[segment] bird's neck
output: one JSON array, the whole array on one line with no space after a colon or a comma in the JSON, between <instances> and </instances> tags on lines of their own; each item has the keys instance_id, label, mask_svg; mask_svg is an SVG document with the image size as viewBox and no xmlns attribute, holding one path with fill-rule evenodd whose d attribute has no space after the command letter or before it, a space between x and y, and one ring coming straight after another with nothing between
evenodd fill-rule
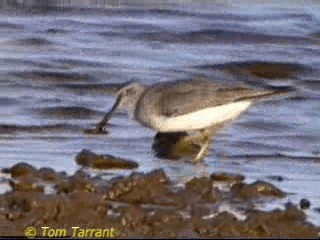
<instances>
[{"instance_id":1,"label":"bird's neck","mask_svg":"<svg viewBox=\"0 0 320 240\"><path fill-rule=\"evenodd\" d=\"M141 91L136 97L136 98L131 100L128 105L126 110L128 114L131 119L135 119L135 114L139 104L140 99L143 97L144 93L144 91Z\"/></svg>"}]
</instances>

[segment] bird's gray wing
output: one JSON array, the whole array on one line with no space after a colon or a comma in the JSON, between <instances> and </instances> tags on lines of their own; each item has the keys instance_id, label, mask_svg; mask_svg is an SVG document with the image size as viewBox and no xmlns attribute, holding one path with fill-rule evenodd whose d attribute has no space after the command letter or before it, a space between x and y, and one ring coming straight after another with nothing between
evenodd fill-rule
<instances>
[{"instance_id":1,"label":"bird's gray wing","mask_svg":"<svg viewBox=\"0 0 320 240\"><path fill-rule=\"evenodd\" d=\"M264 91L244 88L242 87L229 87L221 86L214 82L207 80L190 80L188 81L174 82L171 84L163 84L154 86L148 93L150 94L150 105L153 105L153 109L157 112L157 114L169 117L179 116L210 107L213 107L247 99L251 99L268 93L271 91Z\"/></svg>"}]
</instances>

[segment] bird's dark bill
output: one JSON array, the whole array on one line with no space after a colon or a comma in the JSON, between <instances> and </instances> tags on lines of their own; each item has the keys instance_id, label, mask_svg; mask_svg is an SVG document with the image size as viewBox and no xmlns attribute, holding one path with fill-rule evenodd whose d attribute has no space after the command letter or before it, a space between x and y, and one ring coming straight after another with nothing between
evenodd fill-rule
<instances>
[{"instance_id":1,"label":"bird's dark bill","mask_svg":"<svg viewBox=\"0 0 320 240\"><path fill-rule=\"evenodd\" d=\"M111 109L105 115L101 122L98 123L95 129L89 130L91 129L85 130L85 133L92 134L106 134L109 132L105 130L104 127L108 122L112 116L112 115L116 110L120 103L121 99L121 95L119 95L115 103Z\"/></svg>"}]
</instances>

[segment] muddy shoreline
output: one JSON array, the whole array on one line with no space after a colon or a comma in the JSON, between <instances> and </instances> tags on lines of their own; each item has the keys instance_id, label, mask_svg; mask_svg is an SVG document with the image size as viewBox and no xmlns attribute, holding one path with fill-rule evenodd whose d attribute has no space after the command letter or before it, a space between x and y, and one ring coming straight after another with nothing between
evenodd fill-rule
<instances>
[{"instance_id":1,"label":"muddy shoreline","mask_svg":"<svg viewBox=\"0 0 320 240\"><path fill-rule=\"evenodd\" d=\"M43 168L37 169L27 163L20 163L1 171L9 177L7 179L12 190L0 195L0 236L23 236L26 228L32 226L37 230L37 236L42 236L44 226L54 229L67 229L67 236L72 236L72 227L77 226L84 229L97 229L114 228L114 236L123 238L130 237L199 238L226 237L275 237L283 238L304 237L315 238L319 237L320 228L306 221L306 214L297 205L287 202L283 210L277 209L267 212L255 209L255 203L285 197L286 193L268 182L258 181L248 184L244 182L245 176L227 173L213 173L208 177L193 178L184 184L177 184L168 178L164 170L157 169L148 173L133 172L128 177L116 177L110 180L106 180L101 177L91 177L83 169L70 176L63 172L57 172L50 168Z\"/></svg>"}]
</instances>

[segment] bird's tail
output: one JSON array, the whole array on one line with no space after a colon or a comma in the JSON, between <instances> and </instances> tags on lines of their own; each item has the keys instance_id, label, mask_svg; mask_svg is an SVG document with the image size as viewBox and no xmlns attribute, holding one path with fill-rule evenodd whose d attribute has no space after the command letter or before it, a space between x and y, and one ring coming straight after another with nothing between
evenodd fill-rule
<instances>
[{"instance_id":1,"label":"bird's tail","mask_svg":"<svg viewBox=\"0 0 320 240\"><path fill-rule=\"evenodd\" d=\"M248 95L240 97L237 101L248 100L257 99L261 99L274 96L286 95L293 91L292 90L291 88L278 88L278 89L262 91L254 91L256 92L251 91Z\"/></svg>"}]
</instances>

